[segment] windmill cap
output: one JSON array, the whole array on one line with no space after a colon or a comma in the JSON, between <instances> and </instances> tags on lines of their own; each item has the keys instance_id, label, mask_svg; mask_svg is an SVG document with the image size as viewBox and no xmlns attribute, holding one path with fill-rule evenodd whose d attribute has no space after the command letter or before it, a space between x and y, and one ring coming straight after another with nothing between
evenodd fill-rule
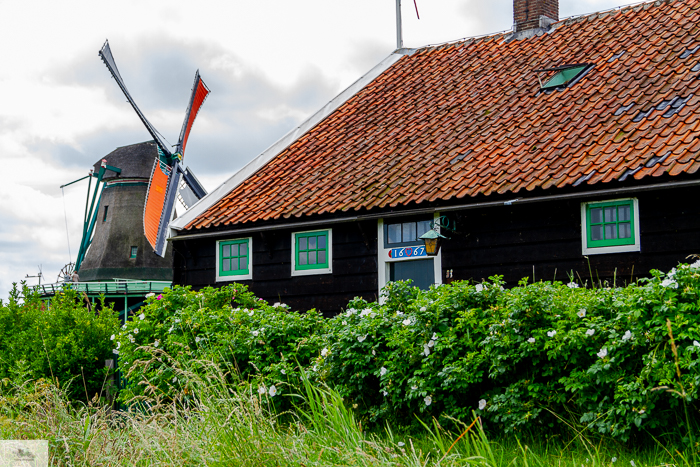
<instances>
[{"instance_id":1,"label":"windmill cap","mask_svg":"<svg viewBox=\"0 0 700 467\"><path fill-rule=\"evenodd\" d=\"M117 148L94 164L94 172L98 173L103 164L121 169L121 173L117 174L110 170L106 170L102 180L107 180L117 178L140 178L149 179L152 171L154 160L158 155L157 146L153 141L149 141Z\"/></svg>"}]
</instances>

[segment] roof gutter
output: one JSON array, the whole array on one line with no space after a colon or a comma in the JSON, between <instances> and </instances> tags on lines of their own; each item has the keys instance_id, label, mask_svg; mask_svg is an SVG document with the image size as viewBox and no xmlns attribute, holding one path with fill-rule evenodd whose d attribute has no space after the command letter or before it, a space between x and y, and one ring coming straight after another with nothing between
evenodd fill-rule
<instances>
[{"instance_id":1,"label":"roof gutter","mask_svg":"<svg viewBox=\"0 0 700 467\"><path fill-rule=\"evenodd\" d=\"M476 209L503 206L575 199L584 199L593 197L604 196L626 195L634 193L667 189L700 186L700 180L672 182L629 187L615 188L567 194L519 198L506 200L438 207L433 207L418 209L362 215L320 220L315 220L227 230L194 234L177 235L168 239L170 241L186 240L224 236L294 228L302 228L322 225L337 224L384 218L402 217L410 215L451 212L452 211Z\"/></svg>"}]
</instances>

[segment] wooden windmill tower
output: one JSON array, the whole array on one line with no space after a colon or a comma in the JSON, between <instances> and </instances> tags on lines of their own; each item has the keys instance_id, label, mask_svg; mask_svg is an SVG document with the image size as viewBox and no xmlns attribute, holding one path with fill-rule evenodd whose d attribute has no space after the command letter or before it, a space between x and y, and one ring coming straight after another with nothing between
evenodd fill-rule
<instances>
[{"instance_id":1,"label":"wooden windmill tower","mask_svg":"<svg viewBox=\"0 0 700 467\"><path fill-rule=\"evenodd\" d=\"M207 193L191 171L181 166L189 134L197 114L209 92L197 70L190 100L178 142L173 153L165 144L160 135L142 113L129 93L119 73L108 43L106 41L99 54L119 86L152 137L151 141L118 148L96 164L90 175L90 184L95 177L97 181L91 200L89 186L82 239L75 267L81 281L110 281L114 278L153 281L169 281L172 277L172 258L167 252L168 226L173 217L177 199L186 209Z\"/></svg>"}]
</instances>

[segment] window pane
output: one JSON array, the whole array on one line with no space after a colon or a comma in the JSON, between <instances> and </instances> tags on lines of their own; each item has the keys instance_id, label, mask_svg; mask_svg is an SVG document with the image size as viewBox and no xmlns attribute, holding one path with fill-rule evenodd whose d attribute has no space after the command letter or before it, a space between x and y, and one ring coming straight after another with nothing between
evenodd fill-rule
<instances>
[{"instance_id":1,"label":"window pane","mask_svg":"<svg viewBox=\"0 0 700 467\"><path fill-rule=\"evenodd\" d=\"M305 252L300 252L299 255L299 265L307 265L307 253Z\"/></svg>"},{"instance_id":2,"label":"window pane","mask_svg":"<svg viewBox=\"0 0 700 467\"><path fill-rule=\"evenodd\" d=\"M616 214L617 210L615 206L611 207L608 207L604 208L605 214L605 222L616 222Z\"/></svg>"},{"instance_id":3,"label":"window pane","mask_svg":"<svg viewBox=\"0 0 700 467\"><path fill-rule=\"evenodd\" d=\"M416 240L416 222L410 222L408 223L403 223L402 226L403 233L402 238L402 242L411 242Z\"/></svg>"},{"instance_id":4,"label":"window pane","mask_svg":"<svg viewBox=\"0 0 700 467\"><path fill-rule=\"evenodd\" d=\"M608 225L605 225L605 239L616 239L617 237L617 224L612 224ZM606 210L607 211L607 207Z\"/></svg>"},{"instance_id":5,"label":"window pane","mask_svg":"<svg viewBox=\"0 0 700 467\"><path fill-rule=\"evenodd\" d=\"M240 265L239 269L243 270L247 269L248 258L244 256L243 256L239 258L240 264Z\"/></svg>"},{"instance_id":6,"label":"window pane","mask_svg":"<svg viewBox=\"0 0 700 467\"><path fill-rule=\"evenodd\" d=\"M302 250L306 250L308 249L307 244L307 237L303 237L299 238L299 249Z\"/></svg>"},{"instance_id":7,"label":"window pane","mask_svg":"<svg viewBox=\"0 0 700 467\"><path fill-rule=\"evenodd\" d=\"M591 223L596 224L601 223L603 222L602 209L603 208L593 208L595 209L591 209Z\"/></svg>"},{"instance_id":8,"label":"window pane","mask_svg":"<svg viewBox=\"0 0 700 467\"><path fill-rule=\"evenodd\" d=\"M620 223L619 226L619 238L631 238L631 224L629 223Z\"/></svg>"},{"instance_id":9,"label":"window pane","mask_svg":"<svg viewBox=\"0 0 700 467\"><path fill-rule=\"evenodd\" d=\"M230 245L224 245L223 248L223 252L222 256L225 257L230 257Z\"/></svg>"},{"instance_id":10,"label":"window pane","mask_svg":"<svg viewBox=\"0 0 700 467\"><path fill-rule=\"evenodd\" d=\"M624 206L618 206L618 211L619 221L630 221L630 208L629 204Z\"/></svg>"},{"instance_id":11,"label":"window pane","mask_svg":"<svg viewBox=\"0 0 700 467\"><path fill-rule=\"evenodd\" d=\"M311 249L316 249L317 247L317 237L313 236L315 237L308 237L308 247L311 251Z\"/></svg>"},{"instance_id":12,"label":"window pane","mask_svg":"<svg viewBox=\"0 0 700 467\"><path fill-rule=\"evenodd\" d=\"M426 233L430 228L431 221L419 221L418 223L417 221L417 226L416 237L418 238L422 235Z\"/></svg>"},{"instance_id":13,"label":"window pane","mask_svg":"<svg viewBox=\"0 0 700 467\"><path fill-rule=\"evenodd\" d=\"M248 244L246 243L242 243L244 244L240 244L240 250L239 255L242 256L247 256Z\"/></svg>"},{"instance_id":14,"label":"window pane","mask_svg":"<svg viewBox=\"0 0 700 467\"><path fill-rule=\"evenodd\" d=\"M309 263L310 265L317 264L316 259L316 251L309 251L308 256Z\"/></svg>"},{"instance_id":15,"label":"window pane","mask_svg":"<svg viewBox=\"0 0 700 467\"><path fill-rule=\"evenodd\" d=\"M401 243L401 224L389 224L388 227L388 243Z\"/></svg>"},{"instance_id":16,"label":"window pane","mask_svg":"<svg viewBox=\"0 0 700 467\"><path fill-rule=\"evenodd\" d=\"M222 268L224 272L230 271L230 260L228 259L224 259L222 262Z\"/></svg>"},{"instance_id":17,"label":"window pane","mask_svg":"<svg viewBox=\"0 0 700 467\"><path fill-rule=\"evenodd\" d=\"M594 225L596 226L591 226L591 240L595 241L599 240L603 240L603 226L601 225Z\"/></svg>"},{"instance_id":18,"label":"window pane","mask_svg":"<svg viewBox=\"0 0 700 467\"><path fill-rule=\"evenodd\" d=\"M324 235L318 237L318 248L321 249L326 249L326 236Z\"/></svg>"},{"instance_id":19,"label":"window pane","mask_svg":"<svg viewBox=\"0 0 700 467\"><path fill-rule=\"evenodd\" d=\"M239 256L239 245L237 244L232 244L231 247L231 255L232 257L236 257Z\"/></svg>"},{"instance_id":20,"label":"window pane","mask_svg":"<svg viewBox=\"0 0 700 467\"><path fill-rule=\"evenodd\" d=\"M324 250L319 250L318 253L318 262L319 264L323 264L326 263L326 251Z\"/></svg>"}]
</instances>

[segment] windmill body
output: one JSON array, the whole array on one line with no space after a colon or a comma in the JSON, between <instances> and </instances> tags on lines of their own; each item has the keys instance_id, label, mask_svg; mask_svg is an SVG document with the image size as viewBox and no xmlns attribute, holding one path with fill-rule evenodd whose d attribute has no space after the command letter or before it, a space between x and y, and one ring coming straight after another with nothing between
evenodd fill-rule
<instances>
[{"instance_id":1,"label":"windmill body","mask_svg":"<svg viewBox=\"0 0 700 467\"><path fill-rule=\"evenodd\" d=\"M79 270L80 281L111 281L116 278L121 279L168 281L172 280L172 258L168 250L163 257L155 255L144 233L143 212L154 160L158 157L157 145L151 141L118 148L103 158L109 166L120 167L121 173L106 169L102 179L104 184L96 211L97 215L92 239ZM102 161L98 161L95 165L94 174L99 172Z\"/></svg>"}]
</instances>

